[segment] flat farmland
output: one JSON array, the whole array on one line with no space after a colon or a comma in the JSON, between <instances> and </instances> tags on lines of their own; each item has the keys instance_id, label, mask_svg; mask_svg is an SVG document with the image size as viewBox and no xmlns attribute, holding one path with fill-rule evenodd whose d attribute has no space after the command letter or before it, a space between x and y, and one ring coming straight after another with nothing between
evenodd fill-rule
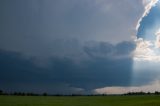
<instances>
[{"instance_id":1,"label":"flat farmland","mask_svg":"<svg viewBox=\"0 0 160 106\"><path fill-rule=\"evenodd\" d=\"M160 106L160 96L152 95L145 96L145 95L143 96L72 96L58 96L60 97L52 96L0 96L0 106Z\"/></svg>"}]
</instances>

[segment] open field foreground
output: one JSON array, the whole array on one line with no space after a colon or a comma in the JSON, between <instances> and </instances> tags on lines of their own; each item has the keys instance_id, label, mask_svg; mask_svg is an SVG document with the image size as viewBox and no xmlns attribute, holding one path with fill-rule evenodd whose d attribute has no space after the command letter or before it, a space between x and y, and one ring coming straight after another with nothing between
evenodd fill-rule
<instances>
[{"instance_id":1,"label":"open field foreground","mask_svg":"<svg viewBox=\"0 0 160 106\"><path fill-rule=\"evenodd\" d=\"M0 106L160 106L160 96L75 96L77 97L66 96L60 97L48 96L44 97L46 96L0 96Z\"/></svg>"}]
</instances>

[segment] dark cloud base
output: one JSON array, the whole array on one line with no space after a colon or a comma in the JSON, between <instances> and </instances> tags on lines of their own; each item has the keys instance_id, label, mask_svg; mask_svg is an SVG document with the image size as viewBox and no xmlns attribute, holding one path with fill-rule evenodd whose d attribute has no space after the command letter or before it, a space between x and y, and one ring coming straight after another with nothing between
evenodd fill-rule
<instances>
[{"instance_id":1,"label":"dark cloud base","mask_svg":"<svg viewBox=\"0 0 160 106\"><path fill-rule=\"evenodd\" d=\"M0 84L1 88L9 90L13 90L32 91L38 90L39 91L44 91L54 93L67 93L72 91L77 92L84 90L86 91L95 89L100 87L111 86L129 86L131 81L132 69L132 63L133 63L132 59L129 55L134 48L133 44L129 42L123 42L116 45L112 45L108 43L104 42L96 43L84 46L83 49L89 58L78 63L71 59L66 57L63 58L53 57L48 60L49 64L45 67L39 67L36 63L35 65L34 59L29 59L25 58L22 54L8 51L0 50Z\"/></svg>"}]
</instances>

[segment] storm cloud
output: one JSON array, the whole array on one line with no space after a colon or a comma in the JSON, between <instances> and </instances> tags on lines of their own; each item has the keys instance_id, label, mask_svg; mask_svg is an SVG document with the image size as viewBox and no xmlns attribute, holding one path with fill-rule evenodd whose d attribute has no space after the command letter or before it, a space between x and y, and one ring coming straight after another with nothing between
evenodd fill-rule
<instances>
[{"instance_id":1,"label":"storm cloud","mask_svg":"<svg viewBox=\"0 0 160 106\"><path fill-rule=\"evenodd\" d=\"M90 44L86 43L86 46L82 47L82 49L86 55L89 57L85 59L78 62L78 63L74 60L67 57L60 58L58 57L53 57L49 59L45 67L39 67L39 65L35 64L35 60L31 58L27 58L21 54L19 53L12 52L1 50L0 55L0 71L0 77L1 87L7 89L7 86L10 86L10 90L15 88L16 87L23 90L33 89L32 86L33 85L40 87L41 91L45 91L44 87L58 88L57 89L49 92L56 93L59 88L60 87L68 85L68 89L75 88L80 88L87 91L90 90L100 87L109 86L119 85L120 86L128 86L130 83L131 76L132 70L132 59L131 54L135 47L134 43L130 42L123 42L116 45L109 44L108 42L95 42ZM27 84L26 88L22 87ZM122 48L124 49L119 49Z\"/></svg>"},{"instance_id":2,"label":"storm cloud","mask_svg":"<svg viewBox=\"0 0 160 106\"><path fill-rule=\"evenodd\" d=\"M135 74L134 50L136 49L136 45L131 36L137 34L136 25L145 10L144 0L121 0L120 2L116 0L43 0L1 0L0 3L0 66L0 88L9 91L50 92L48 93L85 93L93 91L95 89L110 86L123 86L142 85L150 82L154 79L152 75L149 77L140 77L146 75L150 75L150 70L148 74L143 71L139 74ZM138 31L140 37L145 31ZM147 27L142 25L140 28L143 27ZM142 20L140 24L144 23ZM133 84L133 77L135 79Z\"/></svg>"},{"instance_id":3,"label":"storm cloud","mask_svg":"<svg viewBox=\"0 0 160 106\"><path fill-rule=\"evenodd\" d=\"M0 48L11 51L20 52L27 55L32 56L48 57L66 53L67 52L64 41L75 39L78 39L79 43L83 45L86 41L100 41L109 42L114 44L125 41L131 41L131 35L137 33L134 29L135 24L143 11L142 2L138 0L127 2L129 1L123 0L117 3L117 0L86 0L68 0L67 2L64 0L59 1L59 0L14 0L15 1L10 0L4 1L6 0L0 0L0 10L1 14L0 21L1 25L0 26ZM68 52L75 52L73 49L72 50L68 50ZM126 8L126 4L128 5Z\"/></svg>"}]
</instances>

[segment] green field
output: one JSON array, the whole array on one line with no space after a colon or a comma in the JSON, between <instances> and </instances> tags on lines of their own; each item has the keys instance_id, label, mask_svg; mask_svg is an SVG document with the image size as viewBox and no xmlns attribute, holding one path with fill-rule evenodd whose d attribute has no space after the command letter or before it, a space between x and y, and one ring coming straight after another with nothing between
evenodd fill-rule
<instances>
[{"instance_id":1,"label":"green field","mask_svg":"<svg viewBox=\"0 0 160 106\"><path fill-rule=\"evenodd\" d=\"M46 96L0 96L0 106L160 106L160 96L78 96L74 97L66 96L60 97L48 96L44 97Z\"/></svg>"}]
</instances>

